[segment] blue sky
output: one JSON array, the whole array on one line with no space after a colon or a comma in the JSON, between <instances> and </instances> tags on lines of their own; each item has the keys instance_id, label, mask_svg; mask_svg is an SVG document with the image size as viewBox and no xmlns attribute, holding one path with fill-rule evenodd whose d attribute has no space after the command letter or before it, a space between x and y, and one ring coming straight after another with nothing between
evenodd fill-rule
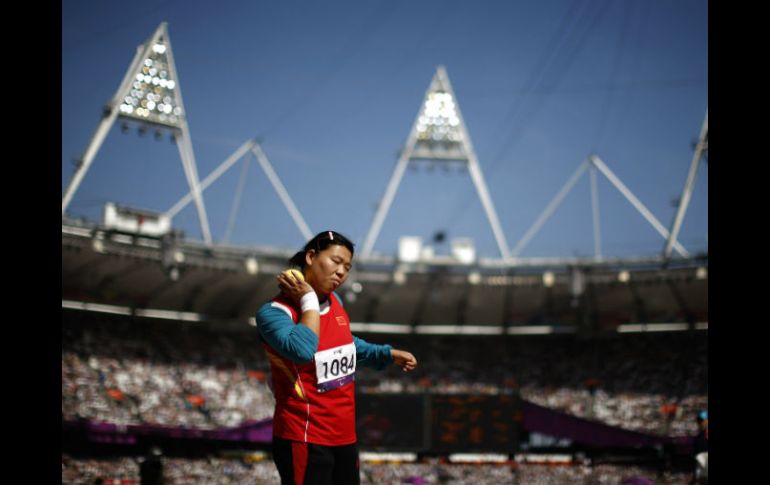
<instances>
[{"instance_id":1,"label":"blue sky","mask_svg":"<svg viewBox=\"0 0 770 485\"><path fill-rule=\"evenodd\" d=\"M672 223L700 128L708 106L708 2L695 0L557 1L295 1L138 1L130 3L70 0L62 3L62 192L74 172L73 160L82 155L100 119L102 107L114 95L137 48L166 20L201 180L251 137L259 137L264 151L313 232L333 227L361 245L437 66L445 66L509 245L512 249L588 154L596 153L666 228ZM177 148L165 138L122 131L116 123L103 144L68 209L69 215L99 220L105 201L157 211L168 211L188 190ZM375 245L375 252L394 255L400 235L416 235L428 241L440 230L450 239L472 237L480 257L499 257L493 234L468 172L407 170ZM251 158L230 243L241 246L264 245L297 249L305 241L256 161ZM594 248L589 177L586 173L519 256L591 256ZM665 241L600 173L598 181L602 247L604 256L634 256L659 254ZM708 251L708 165L701 166L679 240L691 252ZM241 161L203 193L213 239L223 241L242 169ZM189 239L203 239L193 203L173 218ZM435 252L448 251L445 242Z\"/></svg>"}]
</instances>

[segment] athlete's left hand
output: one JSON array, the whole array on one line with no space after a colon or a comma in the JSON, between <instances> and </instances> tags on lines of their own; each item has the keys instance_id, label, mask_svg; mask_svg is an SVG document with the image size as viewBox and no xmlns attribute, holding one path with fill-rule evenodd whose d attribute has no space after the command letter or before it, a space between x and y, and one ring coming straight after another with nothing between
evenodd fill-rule
<instances>
[{"instance_id":1,"label":"athlete's left hand","mask_svg":"<svg viewBox=\"0 0 770 485\"><path fill-rule=\"evenodd\" d=\"M404 372L408 372L414 370L417 365L417 360L411 352L395 349L391 349L391 353L393 360L394 365L400 366Z\"/></svg>"}]
</instances>

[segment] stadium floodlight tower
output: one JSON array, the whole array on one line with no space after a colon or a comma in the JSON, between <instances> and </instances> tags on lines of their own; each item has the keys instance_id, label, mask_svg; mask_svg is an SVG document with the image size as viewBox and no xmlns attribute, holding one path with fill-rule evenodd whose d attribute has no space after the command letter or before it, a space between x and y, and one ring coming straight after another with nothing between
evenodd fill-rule
<instances>
[{"instance_id":1,"label":"stadium floodlight tower","mask_svg":"<svg viewBox=\"0 0 770 485\"><path fill-rule=\"evenodd\" d=\"M663 256L666 262L671 259L672 248L676 241L692 194L698 169L704 157L708 152L708 111L707 111L702 125L700 135L694 151L687 177L672 226L669 236L664 247Z\"/></svg>"},{"instance_id":2,"label":"stadium floodlight tower","mask_svg":"<svg viewBox=\"0 0 770 485\"><path fill-rule=\"evenodd\" d=\"M115 94L105 107L104 115L93 135L83 157L79 162L62 199L62 217L65 213L67 208L108 133L118 117L129 119L147 125L170 129L178 147L185 175L195 202L204 240L208 244L212 243L206 210L202 196L191 140L166 22L162 22L148 40L137 48L136 54Z\"/></svg>"},{"instance_id":3,"label":"stadium floodlight tower","mask_svg":"<svg viewBox=\"0 0 770 485\"><path fill-rule=\"evenodd\" d=\"M243 190L246 172L248 168L248 158L243 157L251 152L257 159L264 172L306 240L311 239L313 234L272 166L263 150L255 138L245 142L232 154L226 159L201 182L200 187L201 193L241 159L245 160L228 223L223 242L227 242L235 221L235 213ZM193 193L190 192L184 196L164 214L168 218L172 218L193 200Z\"/></svg>"},{"instance_id":4,"label":"stadium floodlight tower","mask_svg":"<svg viewBox=\"0 0 770 485\"><path fill-rule=\"evenodd\" d=\"M500 224L457 102L444 66L439 66L426 93L422 107L413 125L369 230L362 249L362 258L369 257L408 163L424 160L464 164L468 169L490 224L503 260L507 260L509 256L508 245Z\"/></svg>"},{"instance_id":5,"label":"stadium floodlight tower","mask_svg":"<svg viewBox=\"0 0 770 485\"><path fill-rule=\"evenodd\" d=\"M551 216L574 186L578 180L586 170L591 170L591 198L593 213L595 248L594 262L602 262L599 222L599 213L596 174L597 170L603 174L607 179L648 222L663 238L671 242L672 247L684 258L688 258L691 254L679 242L671 238L669 232L652 213L631 191L597 154L591 154L579 165L577 169L526 232L512 250L511 257L516 259L524 248Z\"/></svg>"}]
</instances>

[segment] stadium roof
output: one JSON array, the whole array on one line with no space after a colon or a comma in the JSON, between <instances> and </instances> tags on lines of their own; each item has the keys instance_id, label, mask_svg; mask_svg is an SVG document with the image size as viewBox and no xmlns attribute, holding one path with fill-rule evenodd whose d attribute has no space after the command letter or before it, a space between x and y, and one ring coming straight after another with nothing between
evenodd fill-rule
<instances>
[{"instance_id":1,"label":"stadium roof","mask_svg":"<svg viewBox=\"0 0 770 485\"><path fill-rule=\"evenodd\" d=\"M405 264L394 257L357 261L346 284L339 291L353 323L399 325L429 333L430 329L465 328L472 334L498 333L502 329L548 325L573 331L580 328L617 331L618 326L657 323L696 323L708 321L708 259L704 256L673 260L665 268L659 258L603 260L585 259L522 260L511 266L484 260L463 265L445 256ZM285 268L293 250L265 247L209 246L173 233L160 237L117 231L95 224L68 220L62 224L62 300L122 306L134 311L151 309L199 316L203 319L244 325L261 305L277 293L275 275Z\"/></svg>"}]
</instances>

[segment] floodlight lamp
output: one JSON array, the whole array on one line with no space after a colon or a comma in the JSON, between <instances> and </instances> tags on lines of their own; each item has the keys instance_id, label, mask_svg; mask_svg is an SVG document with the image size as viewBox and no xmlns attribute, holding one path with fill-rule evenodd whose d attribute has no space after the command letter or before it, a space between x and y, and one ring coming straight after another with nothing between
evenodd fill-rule
<instances>
[{"instance_id":1,"label":"floodlight lamp","mask_svg":"<svg viewBox=\"0 0 770 485\"><path fill-rule=\"evenodd\" d=\"M554 285L555 281L555 277L553 272L548 271L544 273L543 272L542 281L543 279L543 284L547 287L551 287Z\"/></svg>"},{"instance_id":2,"label":"floodlight lamp","mask_svg":"<svg viewBox=\"0 0 770 485\"><path fill-rule=\"evenodd\" d=\"M183 112L179 106L180 102L174 94L175 81L169 78L169 59L166 57L169 53L164 43L154 43L135 76L130 95L125 97L119 109L121 115L177 127ZM175 116L168 116L173 112Z\"/></svg>"},{"instance_id":3,"label":"floodlight lamp","mask_svg":"<svg viewBox=\"0 0 770 485\"><path fill-rule=\"evenodd\" d=\"M256 275L258 272L258 263L256 259L252 257L248 258L247 258L244 264L248 274L252 275Z\"/></svg>"},{"instance_id":4,"label":"floodlight lamp","mask_svg":"<svg viewBox=\"0 0 770 485\"><path fill-rule=\"evenodd\" d=\"M436 91L429 93L423 107L423 110L418 119L417 129L419 140L433 141L435 142L444 141L457 142L460 138L456 132L459 128L460 122L452 96L448 93Z\"/></svg>"},{"instance_id":5,"label":"floodlight lamp","mask_svg":"<svg viewBox=\"0 0 770 485\"><path fill-rule=\"evenodd\" d=\"M478 271L474 271L470 273L469 272L468 279L469 284L474 285L474 286L480 284L482 279L480 274Z\"/></svg>"},{"instance_id":6,"label":"floodlight lamp","mask_svg":"<svg viewBox=\"0 0 770 485\"><path fill-rule=\"evenodd\" d=\"M696 279L701 280L705 280L707 277L707 268L701 266L696 269Z\"/></svg>"},{"instance_id":7,"label":"floodlight lamp","mask_svg":"<svg viewBox=\"0 0 770 485\"><path fill-rule=\"evenodd\" d=\"M393 273L393 281L398 285L402 285L406 283L407 278L406 273L402 270L398 270Z\"/></svg>"},{"instance_id":8,"label":"floodlight lamp","mask_svg":"<svg viewBox=\"0 0 770 485\"><path fill-rule=\"evenodd\" d=\"M178 281L180 274L180 270L176 267L171 267L168 272L168 274L169 278L173 281Z\"/></svg>"},{"instance_id":9,"label":"floodlight lamp","mask_svg":"<svg viewBox=\"0 0 770 485\"><path fill-rule=\"evenodd\" d=\"M623 270L618 273L618 281L622 283L627 283L630 279L630 274L627 270Z\"/></svg>"},{"instance_id":10,"label":"floodlight lamp","mask_svg":"<svg viewBox=\"0 0 770 485\"><path fill-rule=\"evenodd\" d=\"M102 240L98 239L94 239L92 242L92 247L95 252L100 253L105 253L104 245Z\"/></svg>"}]
</instances>

